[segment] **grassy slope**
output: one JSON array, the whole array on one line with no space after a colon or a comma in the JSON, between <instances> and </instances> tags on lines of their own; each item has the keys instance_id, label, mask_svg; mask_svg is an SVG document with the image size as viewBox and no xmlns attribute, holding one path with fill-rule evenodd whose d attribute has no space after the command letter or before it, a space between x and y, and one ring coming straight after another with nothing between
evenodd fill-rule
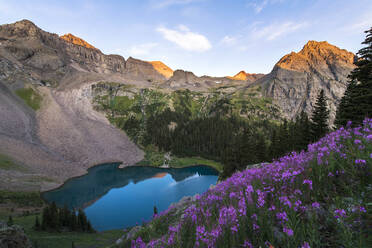
<instances>
[{"instance_id":1,"label":"grassy slope","mask_svg":"<svg viewBox=\"0 0 372 248\"><path fill-rule=\"evenodd\" d=\"M12 159L5 155L1 154L0 155L0 169L7 170L25 171L26 171L26 168L14 162Z\"/></svg>"},{"instance_id":2,"label":"grassy slope","mask_svg":"<svg viewBox=\"0 0 372 248\"><path fill-rule=\"evenodd\" d=\"M122 235L123 231L119 230L108 231L97 233L85 233L69 232L55 233L34 231L33 226L35 221L36 215L29 215L31 216L26 216L14 218L14 223L23 226L27 235L34 244L37 242L38 248L62 248L71 247L72 242L74 242L75 246L81 248L91 248L95 247L99 248L108 247L118 239Z\"/></svg>"},{"instance_id":3,"label":"grassy slope","mask_svg":"<svg viewBox=\"0 0 372 248\"><path fill-rule=\"evenodd\" d=\"M23 99L26 104L36 111L37 110L39 109L41 105L42 97L36 92L31 88L22 88L17 90L16 89L16 94L21 98Z\"/></svg>"},{"instance_id":4,"label":"grassy slope","mask_svg":"<svg viewBox=\"0 0 372 248\"><path fill-rule=\"evenodd\" d=\"M372 240L369 235L372 219L372 119L369 119L363 128L349 129L341 129L322 138L319 142L310 145L307 153L291 154L261 168L248 169L237 173L207 192L184 211L168 210L145 226L137 233L134 247L140 247L152 240L152 247L194 247L197 243L199 247L338 247L368 247ZM131 247L130 239L119 247ZM181 221L180 215L184 215Z\"/></svg>"}]
</instances>

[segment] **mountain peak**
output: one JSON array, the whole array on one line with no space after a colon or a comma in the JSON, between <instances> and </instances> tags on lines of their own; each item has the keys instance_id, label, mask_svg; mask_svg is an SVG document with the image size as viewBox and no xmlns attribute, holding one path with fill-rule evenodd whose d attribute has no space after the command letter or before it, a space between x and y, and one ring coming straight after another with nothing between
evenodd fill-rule
<instances>
[{"instance_id":1,"label":"mountain peak","mask_svg":"<svg viewBox=\"0 0 372 248\"><path fill-rule=\"evenodd\" d=\"M260 78L264 76L264 74L256 73L247 73L243 70L233 76L228 76L226 77L233 80L246 81L251 82L255 81Z\"/></svg>"},{"instance_id":2,"label":"mountain peak","mask_svg":"<svg viewBox=\"0 0 372 248\"><path fill-rule=\"evenodd\" d=\"M238 80L245 81L247 80L247 73L243 70L241 71L235 75L231 77L227 77L234 80Z\"/></svg>"},{"instance_id":3,"label":"mountain peak","mask_svg":"<svg viewBox=\"0 0 372 248\"><path fill-rule=\"evenodd\" d=\"M70 33L60 36L60 38L70 43L84 47L91 49L98 50L99 50L84 40L78 37L73 35Z\"/></svg>"},{"instance_id":4,"label":"mountain peak","mask_svg":"<svg viewBox=\"0 0 372 248\"><path fill-rule=\"evenodd\" d=\"M297 53L293 52L282 57L276 66L286 69L290 70L303 71L308 71L312 67L318 67L316 66L335 64L333 63L344 64L353 68L354 54L344 49L341 49L331 44L326 41L318 41L310 40L303 46L302 50Z\"/></svg>"},{"instance_id":5,"label":"mountain peak","mask_svg":"<svg viewBox=\"0 0 372 248\"><path fill-rule=\"evenodd\" d=\"M149 61L149 62L153 67L153 68L161 74L168 79L173 75L173 70L163 63L164 62L158 61Z\"/></svg>"}]
</instances>

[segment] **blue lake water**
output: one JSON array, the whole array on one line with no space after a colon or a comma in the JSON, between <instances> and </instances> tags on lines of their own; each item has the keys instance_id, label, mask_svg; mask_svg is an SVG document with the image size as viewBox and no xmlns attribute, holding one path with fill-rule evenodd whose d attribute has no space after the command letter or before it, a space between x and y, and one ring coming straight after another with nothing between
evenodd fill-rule
<instances>
[{"instance_id":1,"label":"blue lake water","mask_svg":"<svg viewBox=\"0 0 372 248\"><path fill-rule=\"evenodd\" d=\"M179 201L182 197L187 196L204 193L211 185L216 183L218 178L218 172L211 167L203 166L194 166L185 168L177 169L172 168L166 169L142 166L127 167L123 169L118 168L119 164L105 164L90 168L87 175L69 180L61 187L55 190L43 193L43 198L49 202L55 202L58 206L62 207L66 205L71 209L77 209L82 208L95 229L99 231L115 229L120 229L138 224L151 219L153 214L153 207L156 206L159 212L165 210L173 203Z\"/></svg>"}]
</instances>

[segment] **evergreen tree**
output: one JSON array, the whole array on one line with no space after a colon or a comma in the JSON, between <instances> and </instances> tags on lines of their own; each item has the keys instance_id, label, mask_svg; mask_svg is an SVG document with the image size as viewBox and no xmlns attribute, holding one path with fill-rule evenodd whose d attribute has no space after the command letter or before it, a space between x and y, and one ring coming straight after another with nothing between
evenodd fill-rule
<instances>
[{"instance_id":1,"label":"evergreen tree","mask_svg":"<svg viewBox=\"0 0 372 248\"><path fill-rule=\"evenodd\" d=\"M75 213L75 210L72 210L69 215L69 227L71 231L73 231L77 230L78 226L77 221L77 217Z\"/></svg>"},{"instance_id":2,"label":"evergreen tree","mask_svg":"<svg viewBox=\"0 0 372 248\"><path fill-rule=\"evenodd\" d=\"M72 242L71 248L72 246L72 248L76 248L76 247L73 241Z\"/></svg>"},{"instance_id":3,"label":"evergreen tree","mask_svg":"<svg viewBox=\"0 0 372 248\"><path fill-rule=\"evenodd\" d=\"M367 46L357 51L358 59L354 63L356 67L349 76L350 82L340 103L337 112L335 123L338 126L345 125L350 119L354 125L358 125L362 123L363 119L372 115L372 26L369 30L365 31L366 35L366 39L361 43Z\"/></svg>"},{"instance_id":4,"label":"evergreen tree","mask_svg":"<svg viewBox=\"0 0 372 248\"><path fill-rule=\"evenodd\" d=\"M52 204L50 206L49 212L50 216L49 218L50 222L49 224L50 228L54 230L58 230L60 229L59 220L59 216L58 209L55 202L52 202Z\"/></svg>"},{"instance_id":5,"label":"evergreen tree","mask_svg":"<svg viewBox=\"0 0 372 248\"><path fill-rule=\"evenodd\" d=\"M329 111L327 107L326 96L325 98L324 90L321 90L317 98L314 109L313 110L311 120L311 132L313 141L315 141L324 136L329 130L328 121L329 115Z\"/></svg>"},{"instance_id":6,"label":"evergreen tree","mask_svg":"<svg viewBox=\"0 0 372 248\"><path fill-rule=\"evenodd\" d=\"M7 225L10 226L14 225L14 222L12 217L11 214L8 218Z\"/></svg>"},{"instance_id":7,"label":"evergreen tree","mask_svg":"<svg viewBox=\"0 0 372 248\"><path fill-rule=\"evenodd\" d=\"M35 219L34 229L37 231L39 231L41 228L38 216L36 216Z\"/></svg>"},{"instance_id":8,"label":"evergreen tree","mask_svg":"<svg viewBox=\"0 0 372 248\"><path fill-rule=\"evenodd\" d=\"M158 211L156 206L154 206L153 211L154 216L158 214Z\"/></svg>"}]
</instances>

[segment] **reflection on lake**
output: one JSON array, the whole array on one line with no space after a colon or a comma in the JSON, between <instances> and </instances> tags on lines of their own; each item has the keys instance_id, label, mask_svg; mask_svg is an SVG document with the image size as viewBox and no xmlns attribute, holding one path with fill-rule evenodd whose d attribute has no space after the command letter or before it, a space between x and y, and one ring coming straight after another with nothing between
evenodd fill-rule
<instances>
[{"instance_id":1,"label":"reflection on lake","mask_svg":"<svg viewBox=\"0 0 372 248\"><path fill-rule=\"evenodd\" d=\"M153 207L156 206L160 212L168 208L171 203L179 201L184 196L189 196L205 192L211 185L217 183L218 172L212 168L205 166L196 166L178 169L170 168L166 169L151 167L139 166L127 167L123 169L119 169L117 164L106 164L91 168L86 175L67 181L62 187L55 190L44 193L43 196L48 202L54 202L61 207L65 205L72 209L84 208L86 214L95 229L100 231L105 230L116 229L133 226L145 220L151 219L153 212Z\"/></svg>"}]
</instances>

